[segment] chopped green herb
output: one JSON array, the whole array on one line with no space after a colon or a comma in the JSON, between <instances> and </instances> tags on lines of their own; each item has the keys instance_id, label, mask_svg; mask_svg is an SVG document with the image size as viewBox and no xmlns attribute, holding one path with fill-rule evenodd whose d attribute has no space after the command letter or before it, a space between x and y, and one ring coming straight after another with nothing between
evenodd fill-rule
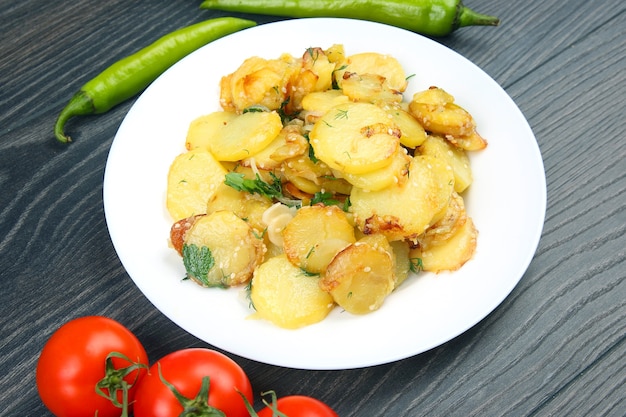
<instances>
[{"instance_id":1,"label":"chopped green herb","mask_svg":"<svg viewBox=\"0 0 626 417\"><path fill-rule=\"evenodd\" d=\"M249 281L245 287L246 297L248 301L249 305L249 308L256 310L256 309L252 300L251 295L252 285L252 281Z\"/></svg>"},{"instance_id":2,"label":"chopped green herb","mask_svg":"<svg viewBox=\"0 0 626 417\"><path fill-rule=\"evenodd\" d=\"M333 71L332 84L332 89L337 90L341 89L340 88L337 82L337 77L333 76L335 72L345 70L347 67L347 65L343 65L340 67Z\"/></svg>"},{"instance_id":3,"label":"chopped green herb","mask_svg":"<svg viewBox=\"0 0 626 417\"><path fill-rule=\"evenodd\" d=\"M317 273L310 272L303 268L300 268L301 272L304 276L311 277L316 277L320 275L321 274Z\"/></svg>"},{"instance_id":4,"label":"chopped green herb","mask_svg":"<svg viewBox=\"0 0 626 417\"><path fill-rule=\"evenodd\" d=\"M348 110L344 110L338 109L337 113L335 116L335 120L342 119L348 119Z\"/></svg>"},{"instance_id":5,"label":"chopped green herb","mask_svg":"<svg viewBox=\"0 0 626 417\"><path fill-rule=\"evenodd\" d=\"M348 196L345 200L343 206L343 210L344 212L348 212L351 205L350 197Z\"/></svg>"},{"instance_id":6,"label":"chopped green herb","mask_svg":"<svg viewBox=\"0 0 626 417\"><path fill-rule=\"evenodd\" d=\"M259 235L255 229L252 229L252 232L255 237L260 240L263 239L263 238L267 232L267 228L266 228L262 231L261 235L260 233Z\"/></svg>"},{"instance_id":7,"label":"chopped green herb","mask_svg":"<svg viewBox=\"0 0 626 417\"><path fill-rule=\"evenodd\" d=\"M308 49L307 47L307 52L312 59L313 57L313 61L316 62L319 57L319 50L314 48L309 47Z\"/></svg>"},{"instance_id":8,"label":"chopped green herb","mask_svg":"<svg viewBox=\"0 0 626 417\"><path fill-rule=\"evenodd\" d=\"M282 186L280 180L272 173L273 181L271 184L265 181L257 174L255 179L247 179L244 174L232 172L230 172L225 175L225 184L239 191L243 191L251 193L255 193L270 198L277 198L282 196Z\"/></svg>"},{"instance_id":9,"label":"chopped green herb","mask_svg":"<svg viewBox=\"0 0 626 417\"><path fill-rule=\"evenodd\" d=\"M305 133L304 136L307 141L309 144L308 155L310 160L315 164L319 162L320 161L316 158L314 149L313 148L310 143L310 138L308 133Z\"/></svg>"},{"instance_id":10,"label":"chopped green herb","mask_svg":"<svg viewBox=\"0 0 626 417\"><path fill-rule=\"evenodd\" d=\"M408 261L410 261L410 270L414 273L418 273L422 271L423 271L423 263L421 258L412 258Z\"/></svg>"},{"instance_id":11,"label":"chopped green herb","mask_svg":"<svg viewBox=\"0 0 626 417\"><path fill-rule=\"evenodd\" d=\"M182 249L183 261L188 277L192 277L196 279L206 286L216 286L209 283L208 274L214 265L214 259L209 248L205 246L199 247L194 244L184 244Z\"/></svg>"},{"instance_id":12,"label":"chopped green herb","mask_svg":"<svg viewBox=\"0 0 626 417\"><path fill-rule=\"evenodd\" d=\"M253 105L244 109L242 113L245 114L245 113L260 112L267 112L271 111L267 107L260 105Z\"/></svg>"},{"instance_id":13,"label":"chopped green herb","mask_svg":"<svg viewBox=\"0 0 626 417\"><path fill-rule=\"evenodd\" d=\"M265 181L257 174L255 179L247 179L244 174L232 172L230 172L225 175L225 184L236 190L260 195L280 202L290 207L300 207L302 203L300 200L293 200L284 196L282 192L282 185L280 179L274 174L270 172L270 176L272 177L272 182L271 184Z\"/></svg>"},{"instance_id":14,"label":"chopped green herb","mask_svg":"<svg viewBox=\"0 0 626 417\"><path fill-rule=\"evenodd\" d=\"M293 119L294 119L296 115L294 114L288 114L286 110L288 105L290 102L290 97L287 97L281 104L279 109L277 111L284 125L288 123Z\"/></svg>"},{"instance_id":15,"label":"chopped green herb","mask_svg":"<svg viewBox=\"0 0 626 417\"><path fill-rule=\"evenodd\" d=\"M322 203L327 206L332 205L338 205L340 202L337 200L332 198L333 194L329 192L316 192L311 200L310 205L314 205L320 203Z\"/></svg>"}]
</instances>

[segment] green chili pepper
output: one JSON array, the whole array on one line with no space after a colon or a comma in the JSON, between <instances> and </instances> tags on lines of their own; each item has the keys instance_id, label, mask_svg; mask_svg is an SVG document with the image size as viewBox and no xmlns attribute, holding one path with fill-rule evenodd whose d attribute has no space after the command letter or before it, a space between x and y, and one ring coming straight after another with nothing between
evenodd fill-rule
<instances>
[{"instance_id":1,"label":"green chili pepper","mask_svg":"<svg viewBox=\"0 0 626 417\"><path fill-rule=\"evenodd\" d=\"M500 23L497 17L479 14L464 6L461 0L204 0L200 7L206 9L213 9L232 12L262 14L296 18L311 17L336 17L360 19L379 22L395 26L430 36L444 36L461 27L476 25L483 25L496 26Z\"/></svg>"},{"instance_id":2,"label":"green chili pepper","mask_svg":"<svg viewBox=\"0 0 626 417\"><path fill-rule=\"evenodd\" d=\"M150 45L127 57L116 62L84 85L71 99L59 115L54 128L55 137L62 143L70 142L71 138L64 133L64 126L68 119L74 116L104 113L116 105L138 94L167 69L185 56L204 45L224 36L257 25L253 21L230 17L222 17L208 20L180 29L162 37Z\"/></svg>"}]
</instances>

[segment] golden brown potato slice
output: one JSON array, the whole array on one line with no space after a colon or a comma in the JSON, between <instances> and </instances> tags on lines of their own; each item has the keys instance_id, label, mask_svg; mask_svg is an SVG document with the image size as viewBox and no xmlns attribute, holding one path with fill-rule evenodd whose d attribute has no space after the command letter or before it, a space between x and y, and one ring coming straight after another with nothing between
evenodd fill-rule
<instances>
[{"instance_id":1,"label":"golden brown potato slice","mask_svg":"<svg viewBox=\"0 0 626 417\"><path fill-rule=\"evenodd\" d=\"M227 171L215 158L211 153L204 149L198 148L182 154L176 157L169 169L167 186L166 205L171 216L175 221L195 215L205 213L207 201L215 192L218 186L224 181L224 177Z\"/></svg>"},{"instance_id":2,"label":"golden brown potato slice","mask_svg":"<svg viewBox=\"0 0 626 417\"><path fill-rule=\"evenodd\" d=\"M237 116L211 131L207 140L207 144L208 148L219 161L237 161L255 155L266 148L279 134L282 129L282 122L280 116L275 112L248 112Z\"/></svg>"},{"instance_id":3,"label":"golden brown potato slice","mask_svg":"<svg viewBox=\"0 0 626 417\"><path fill-rule=\"evenodd\" d=\"M336 172L336 175L341 177L351 184L364 190L375 191L381 190L394 184L400 184L407 180L409 167L411 159L404 148L398 147L393 157L392 161L389 165L371 172L363 174L352 174L340 172Z\"/></svg>"},{"instance_id":4,"label":"golden brown potato slice","mask_svg":"<svg viewBox=\"0 0 626 417\"><path fill-rule=\"evenodd\" d=\"M332 168L352 174L362 174L382 168L390 164L393 156L399 145L400 130L390 121L386 112L376 105L365 103L347 103L331 109L315 124L309 136L316 157Z\"/></svg>"},{"instance_id":5,"label":"golden brown potato slice","mask_svg":"<svg viewBox=\"0 0 626 417\"><path fill-rule=\"evenodd\" d=\"M330 62L337 64L341 64L345 61L346 57L344 47L342 44L333 44L332 46L325 50L325 53L328 58Z\"/></svg>"},{"instance_id":6,"label":"golden brown potato slice","mask_svg":"<svg viewBox=\"0 0 626 417\"><path fill-rule=\"evenodd\" d=\"M335 63L330 62L324 51L320 48L315 48L307 48L301 59L302 67L289 86L289 99L284 108L287 114L294 114L303 109L302 101L305 96L311 92L329 90L332 86L332 75L335 68Z\"/></svg>"},{"instance_id":7,"label":"golden brown potato slice","mask_svg":"<svg viewBox=\"0 0 626 417\"><path fill-rule=\"evenodd\" d=\"M289 260L295 265L311 273L322 273L335 255L344 248L355 241L354 228L343 211L336 206L313 205L301 208L283 230L284 250Z\"/></svg>"},{"instance_id":8,"label":"golden brown potato slice","mask_svg":"<svg viewBox=\"0 0 626 417\"><path fill-rule=\"evenodd\" d=\"M385 249L368 243L360 241L350 245L336 255L328 267L320 282L321 288L330 293L337 304L347 311L354 314L365 314L379 309L385 299L392 291L394 287L394 266L392 258Z\"/></svg>"},{"instance_id":9,"label":"golden brown potato slice","mask_svg":"<svg viewBox=\"0 0 626 417\"><path fill-rule=\"evenodd\" d=\"M288 54L283 54L279 59L266 59L259 57L251 57L245 60L236 71L222 78L221 82L220 103L223 109L240 113L245 109L254 105L260 105L272 110L278 110L289 95L288 87L299 72L301 67L301 62Z\"/></svg>"},{"instance_id":10,"label":"golden brown potato slice","mask_svg":"<svg viewBox=\"0 0 626 417\"><path fill-rule=\"evenodd\" d=\"M282 328L293 329L309 325L323 320L334 307L333 298L326 292L322 291L319 285L319 277L308 275L288 260L284 254L269 259L257 268L252 281L250 297L256 311L256 316L267 320Z\"/></svg>"},{"instance_id":11,"label":"golden brown potato slice","mask_svg":"<svg viewBox=\"0 0 626 417\"><path fill-rule=\"evenodd\" d=\"M453 145L448 141L439 136L429 135L427 139L423 142L419 148L420 153L426 155L431 155L444 161L451 166L454 173L455 181L455 191L460 194L468 188L471 184L473 180L472 172L469 158L465 150Z\"/></svg>"},{"instance_id":12,"label":"golden brown potato slice","mask_svg":"<svg viewBox=\"0 0 626 417\"><path fill-rule=\"evenodd\" d=\"M405 147L413 149L422 144L426 139L427 135L423 126L407 111L401 105L385 104L382 108L390 115L393 121L399 128L401 132L400 141Z\"/></svg>"},{"instance_id":13,"label":"golden brown potato slice","mask_svg":"<svg viewBox=\"0 0 626 417\"><path fill-rule=\"evenodd\" d=\"M414 239L428 228L435 218L447 206L454 188L454 177L451 168L442 161L431 156L417 156L412 158L409 168L408 180L401 184L376 191L366 191L354 186L351 195L351 211L355 216L355 220L358 226L365 234L382 233L390 240Z\"/></svg>"},{"instance_id":14,"label":"golden brown potato slice","mask_svg":"<svg viewBox=\"0 0 626 417\"><path fill-rule=\"evenodd\" d=\"M341 80L345 72L360 74L375 74L384 77L388 88L402 93L406 88L408 84L406 74L402 66L397 59L391 56L374 52L365 52L348 56L342 64L341 69L337 70L335 75L338 79L339 87L341 87Z\"/></svg>"},{"instance_id":15,"label":"golden brown potato slice","mask_svg":"<svg viewBox=\"0 0 626 417\"><path fill-rule=\"evenodd\" d=\"M465 150L479 150L484 149L487 145L486 140L479 135L476 130L476 124L470 113L460 106L454 103L454 97L442 89L437 87L431 87L427 90L415 94L409 105L409 111L420 123L427 131L444 136L448 140L455 145Z\"/></svg>"},{"instance_id":16,"label":"golden brown potato slice","mask_svg":"<svg viewBox=\"0 0 626 417\"><path fill-rule=\"evenodd\" d=\"M215 132L221 132L222 128L238 116L234 112L217 111L197 118L192 121L188 129L185 146L189 150L200 148L207 150L211 150L210 143L215 135Z\"/></svg>"},{"instance_id":17,"label":"golden brown potato slice","mask_svg":"<svg viewBox=\"0 0 626 417\"><path fill-rule=\"evenodd\" d=\"M182 251L184 242L184 238L187 232L193 225L197 219L205 214L201 214L182 219L176 222L171 226L170 231L170 243L173 248L182 256Z\"/></svg>"},{"instance_id":18,"label":"golden brown potato slice","mask_svg":"<svg viewBox=\"0 0 626 417\"><path fill-rule=\"evenodd\" d=\"M411 271L410 246L407 241L392 241L390 243L394 259L394 264L395 268L394 272L394 289L400 285L408 278Z\"/></svg>"},{"instance_id":19,"label":"golden brown potato slice","mask_svg":"<svg viewBox=\"0 0 626 417\"><path fill-rule=\"evenodd\" d=\"M402 93L389 87L386 78L380 75L374 74L359 74L346 71L343 75L343 79L341 84L343 93L353 101L373 103L378 103L382 102L389 103L397 103L403 100Z\"/></svg>"},{"instance_id":20,"label":"golden brown potato slice","mask_svg":"<svg viewBox=\"0 0 626 417\"><path fill-rule=\"evenodd\" d=\"M313 124L317 121L332 108L339 105L347 103L350 101L349 97L344 94L341 90L327 90L325 91L320 91L312 92L303 97L301 105L302 104L303 111L300 117L302 117L306 124Z\"/></svg>"},{"instance_id":21,"label":"golden brown potato slice","mask_svg":"<svg viewBox=\"0 0 626 417\"><path fill-rule=\"evenodd\" d=\"M263 260L265 248L262 240L246 222L230 211L217 211L197 219L184 236L183 257L188 276L202 286L211 287L217 286L226 287L246 283L251 279L253 271ZM211 264L207 263L207 258L213 258ZM205 259L199 259L202 252ZM188 249L189 256L185 256Z\"/></svg>"},{"instance_id":22,"label":"golden brown potato slice","mask_svg":"<svg viewBox=\"0 0 626 417\"><path fill-rule=\"evenodd\" d=\"M487 145L487 141L474 130L469 135L461 136L445 135L446 139L453 144L462 149L468 151L476 151L484 149Z\"/></svg>"},{"instance_id":23,"label":"golden brown potato slice","mask_svg":"<svg viewBox=\"0 0 626 417\"><path fill-rule=\"evenodd\" d=\"M266 170L270 170L279 168L283 160L305 155L308 151L308 141L304 138L301 125L295 124L290 124L283 127L276 138L265 148L252 156L242 159L240 163L244 166L255 166L259 169Z\"/></svg>"},{"instance_id":24,"label":"golden brown potato slice","mask_svg":"<svg viewBox=\"0 0 626 417\"><path fill-rule=\"evenodd\" d=\"M287 159L282 166L282 171L286 180L293 183L298 188L306 193L313 194L321 190L323 179L332 175L332 171L325 163L314 163L306 154L298 157Z\"/></svg>"},{"instance_id":25,"label":"golden brown potato slice","mask_svg":"<svg viewBox=\"0 0 626 417\"><path fill-rule=\"evenodd\" d=\"M454 235L464 224L467 220L467 215L465 209L463 198L457 193L453 192L448 205L438 217L437 221L430 226L423 234L417 237L417 241L421 248L428 248L434 245L438 245L444 243Z\"/></svg>"},{"instance_id":26,"label":"golden brown potato slice","mask_svg":"<svg viewBox=\"0 0 626 417\"><path fill-rule=\"evenodd\" d=\"M434 87L429 89L415 94L409 106L410 113L423 125L426 130L443 135L463 136L472 133L476 127L475 123L471 115L465 110L454 103L454 98L442 89Z\"/></svg>"},{"instance_id":27,"label":"golden brown potato slice","mask_svg":"<svg viewBox=\"0 0 626 417\"><path fill-rule=\"evenodd\" d=\"M223 183L218 186L215 193L209 199L206 208L206 213L209 214L216 211L226 210L231 211L254 228L259 235L263 233L265 226L262 220L263 213L272 205L271 201L267 198L258 195L236 190Z\"/></svg>"},{"instance_id":28,"label":"golden brown potato slice","mask_svg":"<svg viewBox=\"0 0 626 417\"><path fill-rule=\"evenodd\" d=\"M476 249L478 232L471 218L467 218L467 220L457 231L454 235L444 242L440 244L430 246L424 249L419 247L411 250L411 258L421 259L421 263L423 270L437 273L444 271L452 271L457 270L463 266L467 261L471 259Z\"/></svg>"},{"instance_id":29,"label":"golden brown potato slice","mask_svg":"<svg viewBox=\"0 0 626 417\"><path fill-rule=\"evenodd\" d=\"M407 241L395 241L389 242L387 238L382 234L376 233L377 234L366 235L357 240L361 243L367 243L375 248L385 250L391 257L394 267L394 289L397 287L408 278L411 267L410 258L409 260L410 248Z\"/></svg>"}]
</instances>

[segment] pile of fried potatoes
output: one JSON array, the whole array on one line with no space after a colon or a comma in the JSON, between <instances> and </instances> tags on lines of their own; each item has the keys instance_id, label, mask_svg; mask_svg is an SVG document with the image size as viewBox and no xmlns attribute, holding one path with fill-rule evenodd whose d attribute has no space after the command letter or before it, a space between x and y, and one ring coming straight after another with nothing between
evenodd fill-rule
<instances>
[{"instance_id":1,"label":"pile of fried potatoes","mask_svg":"<svg viewBox=\"0 0 626 417\"><path fill-rule=\"evenodd\" d=\"M346 55L342 44L325 49L309 47L299 59L287 54L274 59L248 58L232 73L220 79L220 104L223 109L191 121L186 140L186 152L176 157L169 170L166 207L174 220L170 236L172 246L183 256L189 277L205 287L246 285L257 316L284 328L296 328L319 322L337 305L352 314L365 314L379 309L388 295L415 271L454 271L471 259L476 249L477 229L466 212L462 194L473 182L468 152L484 149L488 143L477 133L475 119L445 90L436 86L414 94L409 102L402 97L409 81L398 59L376 52ZM224 183L227 173L243 174L244 178L274 184L279 181L283 198L271 198L261 193L241 191ZM212 260L199 279L201 268L186 266L209 254ZM203 249L184 255L190 245Z\"/></svg>"}]
</instances>

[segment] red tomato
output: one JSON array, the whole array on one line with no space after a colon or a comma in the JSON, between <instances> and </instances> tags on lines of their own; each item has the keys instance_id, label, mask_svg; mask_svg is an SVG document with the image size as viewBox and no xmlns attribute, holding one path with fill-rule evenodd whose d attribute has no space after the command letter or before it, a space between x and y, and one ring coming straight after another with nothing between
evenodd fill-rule
<instances>
[{"instance_id":1,"label":"red tomato","mask_svg":"<svg viewBox=\"0 0 626 417\"><path fill-rule=\"evenodd\" d=\"M337 413L324 403L314 398L300 395L295 395L291 396L286 396L278 399L274 405L278 410L280 412L289 417L338 417ZM271 407L269 406L258 412L258 417L272 417L276 415Z\"/></svg>"},{"instance_id":2,"label":"red tomato","mask_svg":"<svg viewBox=\"0 0 626 417\"><path fill-rule=\"evenodd\" d=\"M145 349L136 337L125 327L112 319L96 316L88 316L69 321L54 332L43 348L38 361L36 372L36 381L40 397L47 408L57 417L93 417L97 411L98 417L116 417L121 415L122 409L114 405L110 400L96 393L96 384L105 377L105 359L112 352L118 352L147 367L148 359ZM147 372L144 368L132 372L123 379L131 384ZM112 358L115 369L127 368L132 364L121 358ZM129 389L129 402L132 401L137 383ZM122 402L122 392L118 391L117 400Z\"/></svg>"},{"instance_id":3,"label":"red tomato","mask_svg":"<svg viewBox=\"0 0 626 417\"><path fill-rule=\"evenodd\" d=\"M203 378L208 376L210 385L208 396L208 405L224 412L227 417L250 417L241 394L252 402L252 386L247 376L241 367L233 360L217 351L201 348L191 348L177 351L167 355L151 366L147 374L141 381L135 396L134 417L171 417L178 416L184 411L183 407L167 385L161 380L161 376L167 382L173 385L180 394L189 399L196 398L201 388Z\"/></svg>"}]
</instances>

